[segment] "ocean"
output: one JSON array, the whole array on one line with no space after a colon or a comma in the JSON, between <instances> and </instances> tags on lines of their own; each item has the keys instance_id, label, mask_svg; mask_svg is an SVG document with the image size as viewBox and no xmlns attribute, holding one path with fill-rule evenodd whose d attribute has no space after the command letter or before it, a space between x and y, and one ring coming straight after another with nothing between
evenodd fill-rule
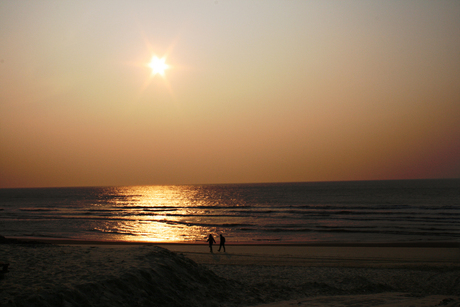
<instances>
[{"instance_id":1,"label":"ocean","mask_svg":"<svg viewBox=\"0 0 460 307\"><path fill-rule=\"evenodd\" d=\"M33 238L115 241L174 242L203 242L208 234L224 234L228 243L312 243L325 242L344 243L363 242L375 243L460 242L460 179L438 179L430 180L278 183L244 184L186 185L168 185L113 187L44 188L0 189L0 235L11 238Z\"/></svg>"}]
</instances>

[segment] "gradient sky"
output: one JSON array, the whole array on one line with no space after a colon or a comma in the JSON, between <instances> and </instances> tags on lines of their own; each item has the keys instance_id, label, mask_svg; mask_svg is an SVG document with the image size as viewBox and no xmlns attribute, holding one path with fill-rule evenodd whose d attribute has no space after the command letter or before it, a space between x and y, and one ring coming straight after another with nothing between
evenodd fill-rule
<instances>
[{"instance_id":1,"label":"gradient sky","mask_svg":"<svg viewBox=\"0 0 460 307\"><path fill-rule=\"evenodd\" d=\"M94 186L164 184L404 179L460 177L460 1L403 1L399 0L363 1L118 1L0 1L0 187ZM152 74L148 64L153 55L164 57L170 66L164 76Z\"/></svg>"}]
</instances>

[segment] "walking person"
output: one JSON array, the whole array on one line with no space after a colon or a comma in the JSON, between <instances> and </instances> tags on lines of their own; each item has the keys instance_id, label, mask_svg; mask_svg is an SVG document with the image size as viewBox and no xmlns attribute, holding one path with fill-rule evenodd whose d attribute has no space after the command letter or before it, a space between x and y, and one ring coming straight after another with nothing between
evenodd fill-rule
<instances>
[{"instance_id":1,"label":"walking person","mask_svg":"<svg viewBox=\"0 0 460 307\"><path fill-rule=\"evenodd\" d=\"M206 241L210 243L209 244L210 252L213 253L213 251L212 247L213 243L217 243L216 242L213 237L211 233Z\"/></svg>"},{"instance_id":2,"label":"walking person","mask_svg":"<svg viewBox=\"0 0 460 307\"><path fill-rule=\"evenodd\" d=\"M221 248L223 248L223 251L226 252L225 247L225 238L221 233L220 236L220 245L218 250L220 253Z\"/></svg>"}]
</instances>

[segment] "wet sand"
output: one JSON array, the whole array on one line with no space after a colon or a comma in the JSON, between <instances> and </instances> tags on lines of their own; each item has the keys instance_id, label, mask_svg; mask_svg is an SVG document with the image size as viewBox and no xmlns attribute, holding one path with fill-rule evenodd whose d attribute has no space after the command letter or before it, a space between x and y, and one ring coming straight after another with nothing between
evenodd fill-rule
<instances>
[{"instance_id":1,"label":"wet sand","mask_svg":"<svg viewBox=\"0 0 460 307\"><path fill-rule=\"evenodd\" d=\"M298 266L345 267L384 267L388 268L409 267L460 267L460 246L448 244L425 245L421 244L407 247L394 244L369 244L339 245L335 244L321 245L226 245L226 252L218 252L218 245L214 245L212 255L207 245L203 244L157 244L160 246L176 252L182 253L198 263L209 264L236 265L240 264L251 265L275 265Z\"/></svg>"}]
</instances>

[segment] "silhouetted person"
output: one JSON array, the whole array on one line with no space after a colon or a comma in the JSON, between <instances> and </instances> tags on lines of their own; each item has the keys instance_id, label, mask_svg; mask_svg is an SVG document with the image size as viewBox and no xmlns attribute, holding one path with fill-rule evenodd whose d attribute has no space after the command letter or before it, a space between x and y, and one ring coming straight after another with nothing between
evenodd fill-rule
<instances>
[{"instance_id":1,"label":"silhouetted person","mask_svg":"<svg viewBox=\"0 0 460 307\"><path fill-rule=\"evenodd\" d=\"M218 250L220 253L221 248L223 248L223 251L226 252L225 247L225 238L221 233L220 236L220 245Z\"/></svg>"},{"instance_id":2,"label":"silhouetted person","mask_svg":"<svg viewBox=\"0 0 460 307\"><path fill-rule=\"evenodd\" d=\"M213 251L212 247L213 243L217 243L216 242L213 237L211 233L206 241L210 243L209 244L210 252L213 253Z\"/></svg>"}]
</instances>

